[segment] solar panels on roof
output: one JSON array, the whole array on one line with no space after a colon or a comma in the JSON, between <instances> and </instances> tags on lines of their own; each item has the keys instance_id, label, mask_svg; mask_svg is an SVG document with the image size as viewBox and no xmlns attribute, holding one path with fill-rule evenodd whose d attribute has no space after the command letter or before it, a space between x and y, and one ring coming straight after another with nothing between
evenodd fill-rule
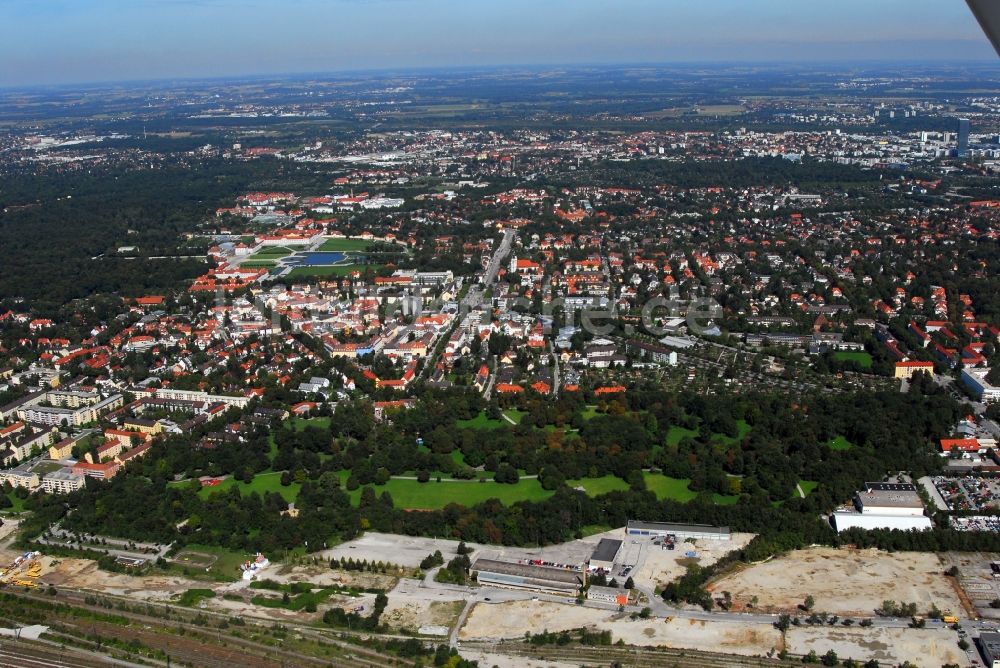
<instances>
[{"instance_id":1,"label":"solar panels on roof","mask_svg":"<svg viewBox=\"0 0 1000 668\"><path fill-rule=\"evenodd\" d=\"M909 491L910 492L915 492L916 488L913 484L907 483L868 482L866 482L865 486L868 491L901 492Z\"/></svg>"}]
</instances>

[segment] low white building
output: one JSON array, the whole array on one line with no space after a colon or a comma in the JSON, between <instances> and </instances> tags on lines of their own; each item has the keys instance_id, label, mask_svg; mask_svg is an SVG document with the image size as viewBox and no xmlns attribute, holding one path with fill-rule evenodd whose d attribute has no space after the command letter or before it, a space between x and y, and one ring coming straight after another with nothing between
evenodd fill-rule
<instances>
[{"instance_id":1,"label":"low white building","mask_svg":"<svg viewBox=\"0 0 1000 668\"><path fill-rule=\"evenodd\" d=\"M680 542L690 537L697 540L731 540L731 535L729 527L721 527L697 524L679 524L655 522L647 522L628 520L626 527L626 535L633 536L648 536L652 538L662 538L671 534Z\"/></svg>"},{"instance_id":2,"label":"low white building","mask_svg":"<svg viewBox=\"0 0 1000 668\"><path fill-rule=\"evenodd\" d=\"M930 518L923 516L906 516L867 514L848 511L837 511L832 514L831 518L835 528L839 532L854 528L859 528L863 530L917 530L922 531L932 529L932 524Z\"/></svg>"},{"instance_id":3,"label":"low white building","mask_svg":"<svg viewBox=\"0 0 1000 668\"><path fill-rule=\"evenodd\" d=\"M621 605L627 605L629 592L628 590L622 590L612 587L606 587L591 585L587 591L587 596L588 600L592 600Z\"/></svg>"},{"instance_id":4,"label":"low white building","mask_svg":"<svg viewBox=\"0 0 1000 668\"><path fill-rule=\"evenodd\" d=\"M857 527L864 530L927 530L933 528L930 518L924 515L923 503L914 485L907 483L890 483L870 482L865 484L865 488L857 492L854 498L855 510L845 510L835 511L830 519L838 532Z\"/></svg>"}]
</instances>

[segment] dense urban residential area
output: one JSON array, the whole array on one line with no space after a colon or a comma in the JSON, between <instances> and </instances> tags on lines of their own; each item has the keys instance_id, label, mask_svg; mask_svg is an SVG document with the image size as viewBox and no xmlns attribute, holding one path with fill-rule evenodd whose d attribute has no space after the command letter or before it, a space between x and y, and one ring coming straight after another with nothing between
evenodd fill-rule
<instances>
[{"instance_id":1,"label":"dense urban residential area","mask_svg":"<svg viewBox=\"0 0 1000 668\"><path fill-rule=\"evenodd\" d=\"M0 90L0 665L5 666L483 666L998 666L1000 655L1000 65L532 67L198 80Z\"/></svg>"}]
</instances>

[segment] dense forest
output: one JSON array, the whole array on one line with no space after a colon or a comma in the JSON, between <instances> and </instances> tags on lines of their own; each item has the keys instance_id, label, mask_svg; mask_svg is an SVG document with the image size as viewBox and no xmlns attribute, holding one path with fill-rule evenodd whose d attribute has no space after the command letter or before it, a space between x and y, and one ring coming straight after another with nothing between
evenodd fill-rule
<instances>
[{"instance_id":1,"label":"dense forest","mask_svg":"<svg viewBox=\"0 0 1000 668\"><path fill-rule=\"evenodd\" d=\"M36 311L43 314L73 299L107 292L131 296L172 288L206 271L207 241L192 236L217 207L230 204L237 195L251 189L284 189L296 186L326 189L329 183L328 174L285 161L265 160L238 162L220 160L204 160L197 167L181 162L157 169L137 170L97 167L85 173L53 172L5 178L0 197L0 245L3 270L0 274L0 300L13 297L29 300ZM125 256L117 252L122 246L135 246L138 252Z\"/></svg>"},{"instance_id":2,"label":"dense forest","mask_svg":"<svg viewBox=\"0 0 1000 668\"><path fill-rule=\"evenodd\" d=\"M775 395L712 397L639 388L585 420L583 400L526 401L519 426L485 431L459 427L457 421L477 414L485 407L477 393L428 392L415 409L396 414L392 425L373 423L366 403L342 404L329 428L272 429L277 453L270 459L268 430L257 430L248 443L221 444L211 449L196 449L187 438L170 437L127 473L107 483L89 481L87 488L67 497L40 496L28 502L37 512L25 525L36 534L61 517L65 529L147 540L207 543L242 550L278 551L353 537L364 529L512 545L548 544L570 539L587 525L621 526L629 519L712 523L761 534L765 545L781 546L846 541L897 548L992 544L992 534L957 534L941 530L918 536L885 532L838 537L820 515L849 500L860 484L900 470L920 475L940 469L940 458L933 454L932 439L947 431L961 413L956 402L927 385L924 393L863 393L792 399ZM505 471L537 474L542 485L554 494L545 500L504 505L495 499L470 507L450 505L439 511L413 512L396 507L389 493L375 491L390 475L436 470L463 478L473 467L493 471L500 482ZM289 504L277 493L241 495L235 488L202 496L197 480L169 485L176 477L231 474L244 481L265 470L284 471L281 483L302 485L296 501L298 518L282 514ZM690 480L697 497L688 503L660 499L643 484L643 469ZM569 487L565 480L615 474L629 484L627 489L593 497ZM793 493L798 479L822 481L804 500ZM666 436L674 425L698 433L670 445ZM713 493L739 496L733 505L713 504ZM826 444L840 435L855 445L844 451ZM540 424L565 426L574 432L539 429ZM360 488L360 498L353 504L349 491ZM414 446L414 435L423 434L424 446Z\"/></svg>"}]
</instances>

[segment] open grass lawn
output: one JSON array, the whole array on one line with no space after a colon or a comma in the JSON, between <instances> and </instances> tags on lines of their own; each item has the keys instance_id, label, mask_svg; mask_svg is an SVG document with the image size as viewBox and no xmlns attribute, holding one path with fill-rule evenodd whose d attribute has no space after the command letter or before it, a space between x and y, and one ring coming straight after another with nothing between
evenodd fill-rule
<instances>
[{"instance_id":1,"label":"open grass lawn","mask_svg":"<svg viewBox=\"0 0 1000 668\"><path fill-rule=\"evenodd\" d=\"M696 498L698 493L689 489L690 480L673 478L648 472L643 472L647 489L653 492L661 500L672 500L686 503ZM713 503L719 505L731 505L738 502L739 496L712 494Z\"/></svg>"},{"instance_id":2,"label":"open grass lawn","mask_svg":"<svg viewBox=\"0 0 1000 668\"><path fill-rule=\"evenodd\" d=\"M484 410L473 419L459 420L455 424L460 428L483 429L492 430L502 427L512 427L520 424L521 420L527 412L515 409L509 409L501 412L510 420L501 418L496 420L488 418ZM553 424L548 424L539 429L549 432L560 430L569 431L566 427L559 427Z\"/></svg>"},{"instance_id":3,"label":"open grass lawn","mask_svg":"<svg viewBox=\"0 0 1000 668\"><path fill-rule=\"evenodd\" d=\"M284 257L298 250L302 250L306 246L300 245L296 246L285 246L267 247L263 248L252 256L252 258L263 257Z\"/></svg>"},{"instance_id":4,"label":"open grass lawn","mask_svg":"<svg viewBox=\"0 0 1000 668\"><path fill-rule=\"evenodd\" d=\"M589 420L601 414L597 410L597 406L593 405L587 405L582 412L582 416L585 420Z\"/></svg>"},{"instance_id":5,"label":"open grass lawn","mask_svg":"<svg viewBox=\"0 0 1000 668\"><path fill-rule=\"evenodd\" d=\"M512 420L516 424L520 424L522 418L527 412L515 409L503 410L503 414Z\"/></svg>"},{"instance_id":6,"label":"open grass lawn","mask_svg":"<svg viewBox=\"0 0 1000 668\"><path fill-rule=\"evenodd\" d=\"M242 496L255 492L262 495L266 492L279 492L288 502L294 502L302 486L294 482L286 487L280 484L281 473L277 472L257 474L249 484L239 481L232 477L227 478L214 487L204 487L198 492L202 499L206 499L214 492L227 490L236 485Z\"/></svg>"},{"instance_id":7,"label":"open grass lawn","mask_svg":"<svg viewBox=\"0 0 1000 668\"><path fill-rule=\"evenodd\" d=\"M206 568L203 564L212 564L207 566L209 575L228 580L237 580L241 577L240 566L244 561L252 558L253 554L233 551L221 547L198 544L189 544L181 550L170 560L173 565L188 569L192 572L196 571L204 573ZM190 566L185 566L185 556L190 556Z\"/></svg>"},{"instance_id":8,"label":"open grass lawn","mask_svg":"<svg viewBox=\"0 0 1000 668\"><path fill-rule=\"evenodd\" d=\"M668 431L666 439L668 445L672 446L676 446L685 438L693 438L699 435L699 431L687 429L673 424Z\"/></svg>"},{"instance_id":9,"label":"open grass lawn","mask_svg":"<svg viewBox=\"0 0 1000 668\"><path fill-rule=\"evenodd\" d=\"M701 430L694 430L688 429L673 424L667 432L666 441L667 445L672 446L677 446L684 438L695 438L699 436ZM726 435L717 433L712 434L712 438L718 442L727 445L733 445L742 441L749 433L752 429L750 425L744 420L737 421L738 433L736 437Z\"/></svg>"},{"instance_id":10,"label":"open grass lawn","mask_svg":"<svg viewBox=\"0 0 1000 668\"><path fill-rule=\"evenodd\" d=\"M375 242L369 240L344 238L334 238L325 240L318 250L322 252L353 251L364 251Z\"/></svg>"},{"instance_id":11,"label":"open grass lawn","mask_svg":"<svg viewBox=\"0 0 1000 668\"><path fill-rule=\"evenodd\" d=\"M744 420L737 421L738 433L736 437L720 434L713 434L713 437L720 442L727 445L732 445L740 442L748 435L751 430L750 425Z\"/></svg>"},{"instance_id":12,"label":"open grass lawn","mask_svg":"<svg viewBox=\"0 0 1000 668\"><path fill-rule=\"evenodd\" d=\"M588 495L592 497L602 495L614 491L623 491L628 489L628 484L622 479L612 475L608 475L598 478L586 478L578 480L568 480L566 484L569 488L583 487Z\"/></svg>"},{"instance_id":13,"label":"open grass lawn","mask_svg":"<svg viewBox=\"0 0 1000 668\"><path fill-rule=\"evenodd\" d=\"M690 480L673 478L648 472L644 472L644 476L647 489L651 491L661 500L673 500L683 502L691 501L697 497L697 493L689 489Z\"/></svg>"},{"instance_id":14,"label":"open grass lawn","mask_svg":"<svg viewBox=\"0 0 1000 668\"><path fill-rule=\"evenodd\" d=\"M7 498L11 501L12 505L10 508L3 509L3 512L16 513L20 513L24 511L25 501L16 496L13 491L7 492Z\"/></svg>"},{"instance_id":15,"label":"open grass lawn","mask_svg":"<svg viewBox=\"0 0 1000 668\"><path fill-rule=\"evenodd\" d=\"M807 496L819 485L819 481L799 480L799 485L806 496Z\"/></svg>"},{"instance_id":16,"label":"open grass lawn","mask_svg":"<svg viewBox=\"0 0 1000 668\"><path fill-rule=\"evenodd\" d=\"M458 420L456 423L459 428L464 428L493 430L505 426L511 426L510 423L502 419L492 419L488 418L486 412L482 411L475 418L464 420Z\"/></svg>"},{"instance_id":17,"label":"open grass lawn","mask_svg":"<svg viewBox=\"0 0 1000 668\"><path fill-rule=\"evenodd\" d=\"M606 525L594 524L596 525L584 525L580 530L583 536L586 537L593 535L610 531L614 528Z\"/></svg>"},{"instance_id":18,"label":"open grass lawn","mask_svg":"<svg viewBox=\"0 0 1000 668\"><path fill-rule=\"evenodd\" d=\"M290 420L291 426L294 431L302 431L308 427L314 427L329 430L331 423L331 417L301 418L295 417Z\"/></svg>"},{"instance_id":19,"label":"open grass lawn","mask_svg":"<svg viewBox=\"0 0 1000 668\"><path fill-rule=\"evenodd\" d=\"M852 361L858 364L861 368L868 369L872 367L873 360L869 353L861 351L838 351L834 353L834 359L840 361Z\"/></svg>"},{"instance_id":20,"label":"open grass lawn","mask_svg":"<svg viewBox=\"0 0 1000 668\"><path fill-rule=\"evenodd\" d=\"M378 495L387 490L393 499L395 507L418 510L433 510L442 508L450 503L472 506L492 498L496 498L506 505L521 501L541 501L551 496L554 492L544 490L536 479L522 480L513 485L496 483L492 481L449 481L420 483L415 480L391 479L385 486L372 485ZM362 487L349 493L356 504L360 498ZM346 484L348 472L340 472L342 484Z\"/></svg>"},{"instance_id":21,"label":"open grass lawn","mask_svg":"<svg viewBox=\"0 0 1000 668\"><path fill-rule=\"evenodd\" d=\"M833 450L839 451L848 450L853 447L853 444L843 436L839 436L826 443Z\"/></svg>"}]
</instances>

